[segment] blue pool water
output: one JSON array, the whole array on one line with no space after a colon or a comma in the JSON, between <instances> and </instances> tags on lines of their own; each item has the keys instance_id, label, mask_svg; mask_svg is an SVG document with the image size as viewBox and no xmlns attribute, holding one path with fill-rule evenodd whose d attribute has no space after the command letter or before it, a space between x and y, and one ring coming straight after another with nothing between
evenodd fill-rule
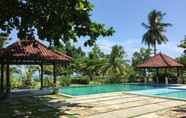
<instances>
[{"instance_id":1,"label":"blue pool water","mask_svg":"<svg viewBox=\"0 0 186 118\"><path fill-rule=\"evenodd\" d=\"M164 97L174 98L178 99L182 99L186 100L186 89L177 89L169 87L165 87L167 88L153 89L146 90L134 91L129 92L131 93L145 95L155 96Z\"/></svg>"},{"instance_id":2,"label":"blue pool water","mask_svg":"<svg viewBox=\"0 0 186 118\"><path fill-rule=\"evenodd\" d=\"M145 90L153 89L164 88L167 86L160 85L156 85L140 84L108 84L110 85L105 85L89 86L84 86L70 87L66 87L59 89L59 92L65 94L71 95L73 96L86 95L93 94L104 93L113 92L126 91L124 92L128 91L132 91Z\"/></svg>"},{"instance_id":3,"label":"blue pool water","mask_svg":"<svg viewBox=\"0 0 186 118\"><path fill-rule=\"evenodd\" d=\"M59 93L74 96L88 95L93 94L104 93L113 92L117 92L121 91L135 94L146 95L154 96L167 97L171 98L182 99L186 100L186 89L177 89L177 87L168 86L162 85L158 85L140 84L109 84L111 85L106 85L88 86L84 86L68 87L64 87L59 89Z\"/></svg>"}]
</instances>

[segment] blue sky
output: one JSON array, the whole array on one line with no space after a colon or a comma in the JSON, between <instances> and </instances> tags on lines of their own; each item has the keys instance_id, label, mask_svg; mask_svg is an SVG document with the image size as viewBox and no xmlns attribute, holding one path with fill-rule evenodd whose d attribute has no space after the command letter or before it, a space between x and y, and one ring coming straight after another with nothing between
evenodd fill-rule
<instances>
[{"instance_id":1,"label":"blue sky","mask_svg":"<svg viewBox=\"0 0 186 118\"><path fill-rule=\"evenodd\" d=\"M169 40L169 42L165 45L158 46L158 51L160 51L173 57L176 57L182 54L182 49L178 48L177 46L184 37L185 34L186 36L186 13L185 15L186 7L186 1L184 0L92 0L92 2L95 6L95 9L92 14L92 17L95 21L106 24L108 26L112 26L115 28L116 32L112 37L101 38L97 42L104 51L104 52L108 52L110 51L110 47L116 44L122 45L127 53L129 59L132 55L134 51L139 50L140 47L146 47L141 43L142 37L142 36L146 30L142 27L141 23L143 22L147 22L147 16L150 11L154 9L164 11L162 12L168 13L167 14L164 19L165 22L169 22L173 24L173 26L168 28L166 34Z\"/></svg>"},{"instance_id":2,"label":"blue sky","mask_svg":"<svg viewBox=\"0 0 186 118\"><path fill-rule=\"evenodd\" d=\"M186 0L91 0L91 2L95 5L95 9L92 13L92 19L100 23L106 24L108 26L112 26L115 28L116 32L112 37L100 38L97 42L97 43L104 52L108 53L111 51L111 47L116 44L121 45L122 45L127 53L129 59L130 59L134 51L138 51L140 47L146 47L141 43L142 37L143 33L144 35L145 30L141 25L142 22L147 22L147 16L150 11L154 9L163 11L163 12L167 13L164 20L165 22L169 22L173 24L173 27L169 27L166 34L169 40L169 42L165 45L158 46L158 51L160 51L173 57L176 57L182 54L182 49L178 48L177 47L186 34L186 13L185 15L186 7ZM81 41L77 43L79 44L77 45L83 45L82 41ZM82 48L86 51L89 51L89 48ZM13 33L11 37L15 37L15 33Z\"/></svg>"}]
</instances>

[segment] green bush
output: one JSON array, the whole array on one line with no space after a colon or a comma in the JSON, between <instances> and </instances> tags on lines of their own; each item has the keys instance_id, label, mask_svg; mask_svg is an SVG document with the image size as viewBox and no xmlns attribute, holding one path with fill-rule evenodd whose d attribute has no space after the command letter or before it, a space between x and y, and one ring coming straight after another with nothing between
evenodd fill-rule
<instances>
[{"instance_id":1,"label":"green bush","mask_svg":"<svg viewBox=\"0 0 186 118\"><path fill-rule=\"evenodd\" d=\"M90 81L87 77L75 77L71 79L71 83L74 84L89 84L89 80Z\"/></svg>"},{"instance_id":2,"label":"green bush","mask_svg":"<svg viewBox=\"0 0 186 118\"><path fill-rule=\"evenodd\" d=\"M71 78L69 77L63 77L59 78L60 87L61 86L69 86L71 83Z\"/></svg>"},{"instance_id":3,"label":"green bush","mask_svg":"<svg viewBox=\"0 0 186 118\"><path fill-rule=\"evenodd\" d=\"M11 88L13 89L17 88L21 88L22 86L22 81L16 78L12 78L11 81Z\"/></svg>"}]
</instances>

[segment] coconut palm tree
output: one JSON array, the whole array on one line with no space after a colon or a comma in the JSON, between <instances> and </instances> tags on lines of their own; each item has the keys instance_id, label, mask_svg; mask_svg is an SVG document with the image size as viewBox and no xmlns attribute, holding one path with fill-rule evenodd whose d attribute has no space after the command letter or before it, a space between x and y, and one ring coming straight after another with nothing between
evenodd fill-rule
<instances>
[{"instance_id":1,"label":"coconut palm tree","mask_svg":"<svg viewBox=\"0 0 186 118\"><path fill-rule=\"evenodd\" d=\"M112 47L112 50L110 55L109 56L108 62L104 65L103 69L103 73L110 74L113 76L116 75L125 75L127 72L127 60L125 60L125 52L122 47L123 46L121 46L116 45Z\"/></svg>"},{"instance_id":2,"label":"coconut palm tree","mask_svg":"<svg viewBox=\"0 0 186 118\"><path fill-rule=\"evenodd\" d=\"M172 25L170 23L166 23L162 22L163 18L166 14L161 12L162 11L158 11L154 10L150 12L148 16L148 24L142 23L142 24L147 30L145 34L143 36L142 42L147 45L148 45L149 49L152 46L154 49L154 53L155 55L157 50L156 47L158 43L159 45L163 43L166 43L168 40L164 33L165 32L167 27Z\"/></svg>"}]
</instances>

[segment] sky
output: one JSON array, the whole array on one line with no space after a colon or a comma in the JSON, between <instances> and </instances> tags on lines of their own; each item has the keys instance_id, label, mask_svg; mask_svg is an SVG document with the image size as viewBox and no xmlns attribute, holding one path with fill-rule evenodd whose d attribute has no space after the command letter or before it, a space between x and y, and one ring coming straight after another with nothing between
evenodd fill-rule
<instances>
[{"instance_id":1,"label":"sky","mask_svg":"<svg viewBox=\"0 0 186 118\"><path fill-rule=\"evenodd\" d=\"M113 26L116 31L116 33L111 37L100 38L97 42L99 46L105 53L109 53L111 50L112 46L117 44L123 46L124 50L127 52L128 58L129 59L131 59L132 55L135 51L137 51L142 47L148 47L141 43L142 37L146 30L145 29L141 24L143 22L147 23L147 17L148 13L154 9L159 10L166 13L167 14L164 18L164 22L168 22L172 24L173 26L168 28L167 31L166 36L168 37L169 41L168 43L160 46L157 46L158 50L158 52L161 52L173 57L177 57L181 55L183 50L177 47L180 43L180 41L184 39L184 35L186 35L186 13L185 15L186 7L186 0L91 0L91 1L95 6L95 8L93 12L91 17L95 22L106 24L107 27ZM90 48L83 47L83 48L86 52L90 51ZM79 40L78 44L79 46L83 46L83 42ZM11 37L15 37L15 33L12 33Z\"/></svg>"},{"instance_id":2,"label":"sky","mask_svg":"<svg viewBox=\"0 0 186 118\"><path fill-rule=\"evenodd\" d=\"M129 59L131 59L133 53L138 50L142 47L148 47L144 45L141 43L142 37L146 30L145 29L141 24L143 22L147 23L147 17L148 13L154 9L159 10L166 13L166 16L165 16L163 21L171 23L173 26L167 28L166 36L168 37L169 41L167 44L161 45L156 48L158 48L158 52L161 52L173 57L176 57L181 55L183 51L183 50L177 47L180 43L180 41L184 39L184 35L186 35L186 13L185 15L186 7L186 0L92 0L92 2L95 6L95 10L92 13L92 19L100 23L106 24L108 26L112 26L115 28L116 32L112 37L100 38L97 42L97 43L104 52L109 53L111 49L112 46L116 44L121 45L122 45L125 50L127 53ZM87 50L86 47L85 50Z\"/></svg>"}]
</instances>

